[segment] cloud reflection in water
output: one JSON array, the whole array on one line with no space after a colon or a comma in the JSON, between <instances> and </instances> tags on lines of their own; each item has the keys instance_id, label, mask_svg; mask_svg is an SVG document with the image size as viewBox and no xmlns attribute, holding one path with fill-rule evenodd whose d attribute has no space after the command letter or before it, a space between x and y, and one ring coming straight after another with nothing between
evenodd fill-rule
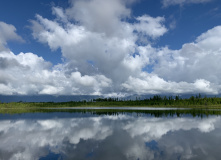
<instances>
[{"instance_id":1,"label":"cloud reflection in water","mask_svg":"<svg viewBox=\"0 0 221 160\"><path fill-rule=\"evenodd\" d=\"M219 151L219 143L221 139L221 118L213 116L205 119L185 117L180 118L172 117L165 117L157 118L143 115L141 118L131 114L85 116L79 117L78 113L72 113L70 117L64 118L57 116L46 119L38 118L33 119L22 118L24 114L20 115L18 119L0 119L0 159L21 159L25 160L36 159L41 159L52 156L63 159L139 159L205 159L217 159L221 158ZM39 113L40 116L45 113ZM63 113L58 113L62 115Z\"/></svg>"}]
</instances>

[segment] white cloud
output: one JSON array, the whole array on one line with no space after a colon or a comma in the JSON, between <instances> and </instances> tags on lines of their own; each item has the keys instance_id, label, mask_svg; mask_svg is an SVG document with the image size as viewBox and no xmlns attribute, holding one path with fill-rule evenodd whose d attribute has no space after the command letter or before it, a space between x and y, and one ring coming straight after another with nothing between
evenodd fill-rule
<instances>
[{"instance_id":1,"label":"white cloud","mask_svg":"<svg viewBox=\"0 0 221 160\"><path fill-rule=\"evenodd\" d=\"M63 8L57 7L53 7L52 9L52 13L57 16L58 20L60 20L64 22L68 22L68 19L65 13L64 12Z\"/></svg>"},{"instance_id":2,"label":"white cloud","mask_svg":"<svg viewBox=\"0 0 221 160\"><path fill-rule=\"evenodd\" d=\"M52 50L59 48L61 48L63 57L67 60L65 65L67 70L66 74L72 75L73 78L79 77L79 84L86 85L91 85L96 81L91 77L85 81L85 78L94 75L103 75L111 80L113 85L103 94L113 94L121 92L121 84L125 82L129 77L138 75L148 62L148 56L143 54L133 57L134 52L137 48L136 41L140 39L140 34L150 37L154 39L163 35L167 30L163 24L165 18L159 17L154 18L146 15L136 18L138 22L132 25L124 19L130 17L130 10L126 6L126 2L118 0L110 1L90 0L92 1L72 1L72 6L64 11L60 8L54 8L54 13L63 20L49 20L38 15L36 16L37 20L32 21L33 34L34 38L43 43L47 43ZM66 23L66 17L70 20ZM133 32L137 30L137 34ZM73 20L77 22L72 23Z\"/></svg>"},{"instance_id":3,"label":"white cloud","mask_svg":"<svg viewBox=\"0 0 221 160\"><path fill-rule=\"evenodd\" d=\"M124 83L123 82L122 87L128 91L128 92L136 94L153 94L172 93L180 94L187 93L203 93L214 94L218 94L218 89L214 86L211 85L210 82L203 79L198 79L192 83L188 83L184 81L178 82L170 81L166 81L162 78L156 75L151 75L153 74L148 75L147 73L142 73L140 77L139 78L131 77Z\"/></svg>"},{"instance_id":4,"label":"white cloud","mask_svg":"<svg viewBox=\"0 0 221 160\"><path fill-rule=\"evenodd\" d=\"M191 4L206 3L211 1L213 0L162 0L163 7L167 7L173 5L179 5L190 4L193 3Z\"/></svg>"},{"instance_id":5,"label":"white cloud","mask_svg":"<svg viewBox=\"0 0 221 160\"><path fill-rule=\"evenodd\" d=\"M108 87L112 84L112 81L103 75L89 76L83 76L78 72L73 72L70 77L65 75L65 69L62 65L52 66L52 64L46 61L42 58L32 53L21 53L16 55L11 52L7 51L2 51L0 54L0 74L4 76L0 76L0 88L1 86L0 94L4 94L8 95L15 94L50 94L57 95L80 94L101 94L102 90Z\"/></svg>"},{"instance_id":6,"label":"white cloud","mask_svg":"<svg viewBox=\"0 0 221 160\"><path fill-rule=\"evenodd\" d=\"M219 63L221 59L221 48L219 44L221 35L221 27L217 26L209 30L198 37L195 42L189 43L184 44L180 50L171 50L166 47L162 48L154 48L149 45L145 46L139 46L138 49L140 56L135 57L134 59L142 58L142 59L135 63L137 67L143 66L139 68L146 66L152 67L153 71L149 74L142 72L136 76L130 76L128 80L122 84L123 88L124 88L128 91L133 92L140 94L150 93L154 94L167 93L202 93L216 94L220 93L221 85L220 77L221 73L220 71L221 69ZM143 58L143 55L147 55L147 59ZM134 65L133 60L131 65Z\"/></svg>"},{"instance_id":7,"label":"white cloud","mask_svg":"<svg viewBox=\"0 0 221 160\"><path fill-rule=\"evenodd\" d=\"M72 0L72 7L66 10L67 15L72 19L79 22L81 26L82 25L85 26L88 31L93 32L99 33L103 33L107 36L118 36L125 33L123 30L124 30L124 25L121 20L130 16L130 9L126 8L125 4L126 0L125 2L120 0L89 0L91 1L83 0Z\"/></svg>"},{"instance_id":8,"label":"white cloud","mask_svg":"<svg viewBox=\"0 0 221 160\"><path fill-rule=\"evenodd\" d=\"M221 76L220 78L221 73L220 71L221 69L219 63L221 59L221 48L219 44L221 33L220 35L221 27L218 26L204 33L197 38L196 42L184 44L180 50L170 50L167 48L163 48L156 52L157 56L155 54L157 63L154 67L154 73L161 76L165 80L172 80L176 82L180 82L183 81L188 83L205 84L203 85L196 85L200 90L200 87L204 88L209 91L209 88L215 88L214 93L220 92Z\"/></svg>"},{"instance_id":9,"label":"white cloud","mask_svg":"<svg viewBox=\"0 0 221 160\"><path fill-rule=\"evenodd\" d=\"M24 42L24 41L20 36L16 34L16 29L13 25L5 23L0 21L0 51L7 49L4 47L7 45L7 41L17 41Z\"/></svg>"},{"instance_id":10,"label":"white cloud","mask_svg":"<svg viewBox=\"0 0 221 160\"><path fill-rule=\"evenodd\" d=\"M221 42L221 26L217 26L213 28L202 34L198 37L197 36L196 42L198 47L202 49L203 51L207 51L209 55L210 54L219 55L221 50L220 44ZM215 53L210 53L210 52L214 52Z\"/></svg>"},{"instance_id":11,"label":"white cloud","mask_svg":"<svg viewBox=\"0 0 221 160\"><path fill-rule=\"evenodd\" d=\"M71 6L67 8L53 7L51 12L57 17L52 20L45 18L40 15L36 15L36 19L31 21L32 35L36 40L49 46L51 50L61 49L62 57L64 60L62 64L53 65L42 58L33 53L21 53L17 55L8 50L4 51L0 51L0 72L2 76L0 78L1 94L56 94L60 95L69 94L83 94L121 95L138 94L183 93L205 93L216 94L220 93L221 87L221 69L219 64L221 59L220 36L221 38L221 27L217 26L200 35L194 42L183 44L182 48L178 50L172 50L167 47L155 48L151 45L158 38L164 35L168 30L163 23L167 20L163 17L152 17L148 15L143 15L132 18L128 2L121 0L88 0L70 1ZM7 41L12 39L23 41L15 32L15 27L2 22L1 25L0 35L4 35L0 39L4 47L7 45ZM135 23L129 23L128 19L135 20ZM146 42L140 45L140 41Z\"/></svg>"},{"instance_id":12,"label":"white cloud","mask_svg":"<svg viewBox=\"0 0 221 160\"><path fill-rule=\"evenodd\" d=\"M135 30L139 32L144 35L146 35L154 39L163 35L167 32L167 28L163 25L163 23L165 20L166 19L162 17L158 17L154 18L148 15L144 15L140 17L137 17L136 20L140 22L134 25Z\"/></svg>"}]
</instances>

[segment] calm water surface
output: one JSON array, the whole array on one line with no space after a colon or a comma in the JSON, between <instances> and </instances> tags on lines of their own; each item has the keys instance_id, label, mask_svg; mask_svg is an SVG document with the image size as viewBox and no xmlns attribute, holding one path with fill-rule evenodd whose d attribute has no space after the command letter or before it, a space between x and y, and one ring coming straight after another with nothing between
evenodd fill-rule
<instances>
[{"instance_id":1,"label":"calm water surface","mask_svg":"<svg viewBox=\"0 0 221 160\"><path fill-rule=\"evenodd\" d=\"M174 116L166 116L156 117L143 113L128 112L120 113L116 112L112 114L95 114L91 112L84 113L79 111L73 113L63 112L42 113L8 114L0 114L0 160L16 159L28 160L63 159L88 159L105 160L109 159L114 160L122 160L126 159L133 160L146 160L158 159L162 160L181 159L221 159L220 149L221 151L221 120L220 116L213 116L193 117L189 114L185 114L180 117Z\"/></svg>"}]
</instances>

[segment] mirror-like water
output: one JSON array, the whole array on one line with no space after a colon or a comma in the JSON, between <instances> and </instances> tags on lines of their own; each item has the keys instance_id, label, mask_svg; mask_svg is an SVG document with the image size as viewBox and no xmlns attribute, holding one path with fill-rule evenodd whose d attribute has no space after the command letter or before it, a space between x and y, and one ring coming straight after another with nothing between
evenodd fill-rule
<instances>
[{"instance_id":1,"label":"mirror-like water","mask_svg":"<svg viewBox=\"0 0 221 160\"><path fill-rule=\"evenodd\" d=\"M72 113L63 112L41 113L30 113L9 115L7 114L0 114L0 159L20 159L25 160L38 159L42 160L47 159L91 159L102 160L106 159L117 160L132 159L130 160L155 159L221 159L220 149L221 135L221 120L220 116L215 116L193 117L189 114L183 115L181 117L173 116L154 117L149 114L126 113L128 112L109 115L102 114L82 113L81 111Z\"/></svg>"}]
</instances>

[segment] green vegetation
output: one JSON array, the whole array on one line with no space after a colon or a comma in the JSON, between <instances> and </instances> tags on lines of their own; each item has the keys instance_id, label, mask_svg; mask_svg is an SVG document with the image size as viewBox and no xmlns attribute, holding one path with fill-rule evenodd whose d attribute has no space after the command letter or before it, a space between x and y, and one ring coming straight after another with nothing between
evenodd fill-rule
<instances>
[{"instance_id":1,"label":"green vegetation","mask_svg":"<svg viewBox=\"0 0 221 160\"><path fill-rule=\"evenodd\" d=\"M203 118L212 115L217 115L215 116L221 115L221 110L198 109L186 109L166 110L127 110L121 109L123 110L109 109L67 109L69 108L65 109L57 108L59 109L41 108L31 108L33 109L25 108L13 108L9 109L0 109L0 114L15 114L34 113L43 113L60 112L79 113L85 114L85 113L93 115L110 115L129 114L134 114L139 117L140 116L149 115L155 117L181 117L187 115L189 115L193 117L199 117Z\"/></svg>"},{"instance_id":2,"label":"green vegetation","mask_svg":"<svg viewBox=\"0 0 221 160\"><path fill-rule=\"evenodd\" d=\"M200 94L196 96L191 96L190 98L186 99L182 99L178 96L172 97L173 96L166 97L162 97L158 95L156 95L152 97L147 99L141 100L137 97L136 100L125 100L117 98L102 98L94 99L89 101L83 100L85 101L79 101L61 102L57 103L53 102L20 102L4 103L0 103L0 111L1 113L6 112L6 113L13 109L13 110L16 109L18 113L30 112L35 111L40 109L51 108L60 108L67 107L65 108L74 107L142 107L164 107L185 108L206 109L221 109L221 98L216 97L212 97L210 98L204 97L202 98Z\"/></svg>"}]
</instances>

